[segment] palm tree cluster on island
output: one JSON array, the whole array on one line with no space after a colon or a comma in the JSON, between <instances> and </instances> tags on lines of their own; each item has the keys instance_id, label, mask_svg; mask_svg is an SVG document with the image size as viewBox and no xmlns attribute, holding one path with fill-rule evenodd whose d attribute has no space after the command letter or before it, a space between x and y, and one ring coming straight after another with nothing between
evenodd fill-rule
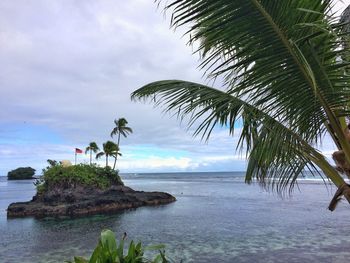
<instances>
[{"instance_id":1,"label":"palm tree cluster on island","mask_svg":"<svg viewBox=\"0 0 350 263\"><path fill-rule=\"evenodd\" d=\"M159 106L164 106L165 110L175 112L181 120L188 118L190 128L197 124L196 134L208 139L215 126L226 127L230 135L240 130L238 148L245 151L248 161L245 181L249 183L255 178L263 186L281 192L292 189L298 178L307 171L315 175L325 175L338 189L329 205L329 210L334 210L339 200L343 195L350 203L350 185L344 180L350 177L350 133L348 128L350 113L350 6L345 10L341 19L334 11L335 1L305 0L301 1L241 0L173 0L166 3L166 10L172 12L171 21L173 27L187 26L186 31L190 39L189 44L193 44L201 57L201 68L206 70L209 79L222 81L224 88L218 89L205 85L182 80L164 80L151 83L133 92L132 100L148 100ZM329 136L337 150L333 155L336 166L320 151L321 143L325 136Z\"/></svg>"},{"instance_id":2,"label":"palm tree cluster on island","mask_svg":"<svg viewBox=\"0 0 350 263\"><path fill-rule=\"evenodd\" d=\"M85 154L89 154L90 156L89 162L92 166L92 160L93 154L96 154L94 158L99 159L104 156L106 160L105 166L108 167L109 165L109 157L114 158L113 170L115 170L118 156L122 156L119 145L120 143L121 136L126 137L133 132L132 128L127 126L128 122L125 118L120 118L114 120L115 127L113 129L110 135L113 139L114 134L118 136L117 143L109 140L102 145L102 149L99 148L96 142L90 142L88 146L87 146L85 150Z\"/></svg>"},{"instance_id":3,"label":"palm tree cluster on island","mask_svg":"<svg viewBox=\"0 0 350 263\"><path fill-rule=\"evenodd\" d=\"M120 150L118 145L115 143L111 141L108 141L104 143L103 144L102 152L101 150L98 154L97 152L96 159L102 158L100 157L105 156L106 160L106 167L109 166L108 163L109 157L114 157L116 160L118 155L121 156ZM113 169L115 168L114 166Z\"/></svg>"}]
</instances>

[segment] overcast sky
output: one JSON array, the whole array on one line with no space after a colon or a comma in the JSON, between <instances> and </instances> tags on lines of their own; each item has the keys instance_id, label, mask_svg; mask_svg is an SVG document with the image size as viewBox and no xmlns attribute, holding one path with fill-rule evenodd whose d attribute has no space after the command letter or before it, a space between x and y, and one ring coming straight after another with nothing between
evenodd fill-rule
<instances>
[{"instance_id":1,"label":"overcast sky","mask_svg":"<svg viewBox=\"0 0 350 263\"><path fill-rule=\"evenodd\" d=\"M182 38L182 31L176 32L169 29L169 17L165 18L162 10L157 8L153 0L70 0L5 0L0 3L0 175L6 175L9 170L22 166L31 166L40 171L46 164L47 159L63 160L68 159L74 162L74 148L84 149L90 141L95 141L101 146L103 142L110 139L109 135L113 127L113 119L125 117L134 131L127 139L122 138L120 147L123 155L118 162L118 168L123 172L217 171L241 171L245 169L245 160L235 152L236 138L229 137L228 131L217 129L209 143L201 142L199 138L193 138L184 125L149 104L131 102L130 93L143 85L153 81L164 79L181 79L205 83L202 74L198 69L198 55L192 55L192 48L186 45L186 38ZM88 162L88 155L78 155L78 162ZM331 152L332 145L325 141L325 151ZM340 1L336 9L343 9L346 5Z\"/></svg>"}]
</instances>

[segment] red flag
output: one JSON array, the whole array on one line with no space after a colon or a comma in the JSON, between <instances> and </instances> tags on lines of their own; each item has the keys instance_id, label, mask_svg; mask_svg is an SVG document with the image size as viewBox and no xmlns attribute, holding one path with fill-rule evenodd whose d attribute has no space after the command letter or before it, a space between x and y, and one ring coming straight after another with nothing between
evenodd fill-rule
<instances>
[{"instance_id":1,"label":"red flag","mask_svg":"<svg viewBox=\"0 0 350 263\"><path fill-rule=\"evenodd\" d=\"M83 152L81 149L77 148L75 148L75 153L82 154Z\"/></svg>"}]
</instances>

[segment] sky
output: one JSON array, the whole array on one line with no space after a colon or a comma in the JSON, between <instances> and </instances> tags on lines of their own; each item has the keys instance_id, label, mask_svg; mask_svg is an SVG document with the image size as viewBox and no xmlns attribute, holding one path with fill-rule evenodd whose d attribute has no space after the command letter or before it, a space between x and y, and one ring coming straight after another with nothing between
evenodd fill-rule
<instances>
[{"instance_id":1,"label":"sky","mask_svg":"<svg viewBox=\"0 0 350 263\"><path fill-rule=\"evenodd\" d=\"M157 172L230 171L245 171L246 163L244 157L235 151L237 136L230 137L226 129L216 129L208 143L193 137L191 132L175 118L150 104L130 101L130 94L135 90L150 82L165 79L181 79L203 83L207 83L198 67L199 57L187 43L182 30L175 31L169 28L170 14L166 15L152 0L130 0L126 1L114 0L49 0L0 0L0 175L6 175L8 171L21 166L32 166L40 174L48 159L74 161L74 148L84 149L93 140L101 147L103 142L110 140L110 133L114 126L113 120L123 117L127 119L134 132L126 138L122 138L120 144L122 156L118 161L118 168L122 173ZM333 146L326 140L323 146L324 152L329 155ZM88 163L89 155L82 154L77 157L79 163ZM339 1L335 8L342 11L347 4ZM101 160L97 163L103 164L105 160Z\"/></svg>"}]
</instances>

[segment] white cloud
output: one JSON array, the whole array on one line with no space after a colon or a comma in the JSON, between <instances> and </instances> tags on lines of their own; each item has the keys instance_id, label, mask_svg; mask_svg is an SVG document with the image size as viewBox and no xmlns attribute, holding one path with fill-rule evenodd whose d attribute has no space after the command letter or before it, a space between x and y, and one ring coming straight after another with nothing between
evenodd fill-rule
<instances>
[{"instance_id":1,"label":"white cloud","mask_svg":"<svg viewBox=\"0 0 350 263\"><path fill-rule=\"evenodd\" d=\"M156 156L150 156L149 158L140 160L122 160L118 162L118 168L123 171L140 171L150 170L154 171L156 170L160 171L177 170L196 169L194 168L198 168L192 163L190 158L182 158L184 157L178 158L172 157L164 158Z\"/></svg>"},{"instance_id":2,"label":"white cloud","mask_svg":"<svg viewBox=\"0 0 350 263\"><path fill-rule=\"evenodd\" d=\"M192 55L192 49L185 45L187 38L181 38L183 31L175 32L169 29L169 19L164 19L162 11L150 0L115 1L111 0L94 1L90 0L78 1L42 0L32 1L27 6L20 0L0 1L0 133L1 137L0 164L0 173L19 166L28 165L42 167L47 159L72 159L72 150L76 147L84 148L91 140L100 143L108 139L115 118L126 117L135 132L122 142L121 147L125 156L135 154L139 145L149 145L155 149L166 149L170 153L183 150L184 156L168 157L155 155L151 158L120 160L120 166L129 171L136 167L150 171L154 169L244 169L244 162L234 155L237 137L231 138L226 130L216 130L208 144L202 143L197 139L193 140L191 133L185 132L185 125L180 126L177 120L161 113L161 109L155 109L151 106L130 101L130 93L143 85L155 80L168 79L183 79L203 83L202 74L198 69L198 55ZM44 131L33 141L33 134L23 137L29 127L41 127ZM18 132L13 132L13 126L25 123ZM60 137L57 141L53 142L52 136ZM81 160L87 161L87 157L80 156Z\"/></svg>"}]
</instances>

